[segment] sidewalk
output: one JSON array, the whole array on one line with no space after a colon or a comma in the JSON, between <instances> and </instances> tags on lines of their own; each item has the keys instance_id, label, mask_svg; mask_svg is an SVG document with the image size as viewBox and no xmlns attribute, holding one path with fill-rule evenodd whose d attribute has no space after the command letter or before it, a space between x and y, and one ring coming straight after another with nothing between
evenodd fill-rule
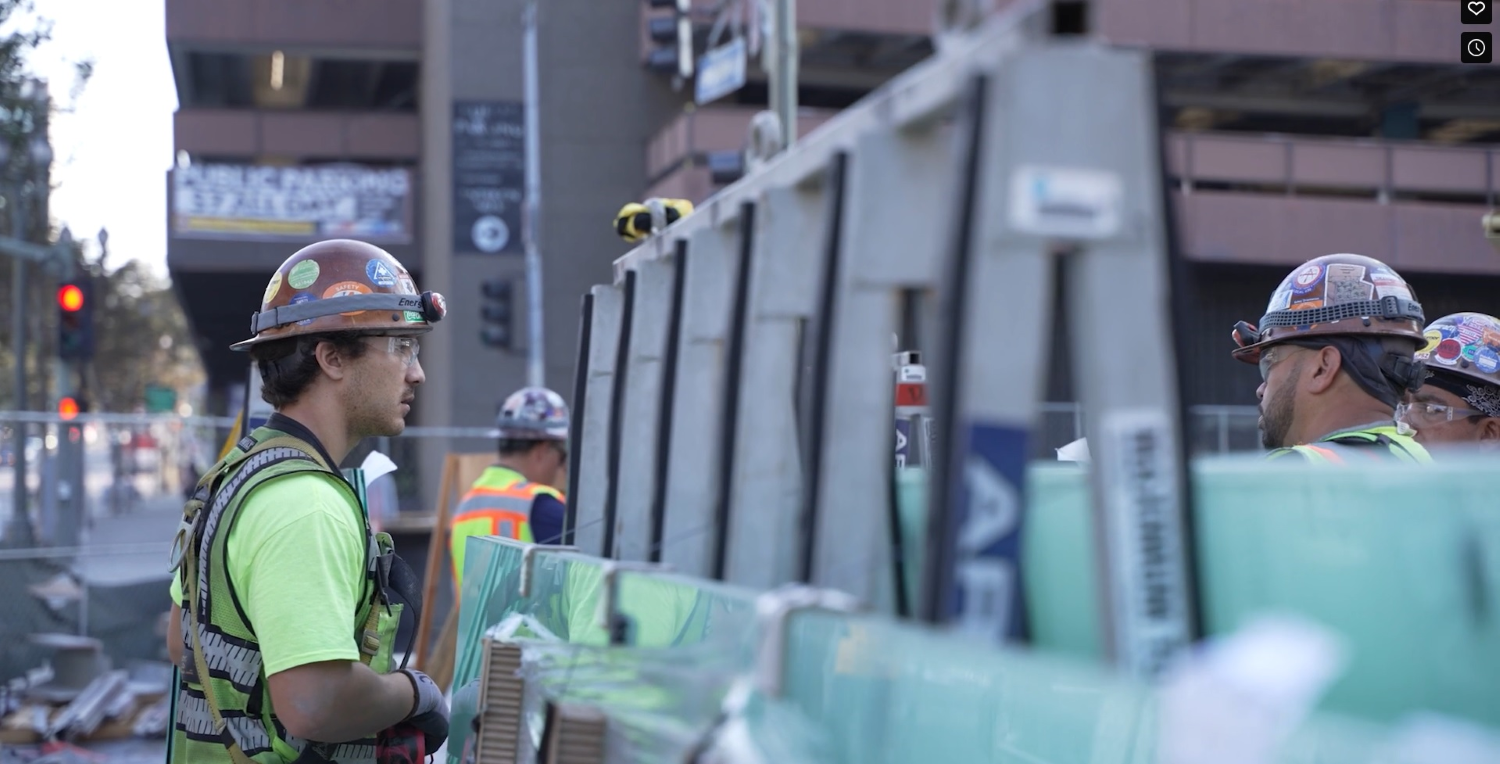
<instances>
[{"instance_id":1,"label":"sidewalk","mask_svg":"<svg viewBox=\"0 0 1500 764\"><path fill-rule=\"evenodd\" d=\"M97 548L99 552L80 555L76 570L90 583L126 584L156 579L167 580L171 543L181 518L183 500L179 496L167 495L143 499L136 510L124 515L96 517L91 528L87 529L82 547Z\"/></svg>"}]
</instances>

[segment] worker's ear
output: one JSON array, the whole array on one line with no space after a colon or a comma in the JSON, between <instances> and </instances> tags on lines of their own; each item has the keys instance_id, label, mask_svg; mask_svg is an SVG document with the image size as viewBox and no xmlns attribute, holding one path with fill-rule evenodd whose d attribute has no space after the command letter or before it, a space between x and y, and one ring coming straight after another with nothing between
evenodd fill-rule
<instances>
[{"instance_id":1,"label":"worker's ear","mask_svg":"<svg viewBox=\"0 0 1500 764\"><path fill-rule=\"evenodd\" d=\"M1333 386L1342 367L1342 359L1338 349L1331 346L1324 346L1315 350L1312 354L1306 356L1300 362L1308 365L1303 379L1309 393L1320 394L1327 391Z\"/></svg>"},{"instance_id":2,"label":"worker's ear","mask_svg":"<svg viewBox=\"0 0 1500 764\"><path fill-rule=\"evenodd\" d=\"M1479 440L1488 446L1500 446L1500 417L1484 417L1479 424Z\"/></svg>"},{"instance_id":3,"label":"worker's ear","mask_svg":"<svg viewBox=\"0 0 1500 764\"><path fill-rule=\"evenodd\" d=\"M349 370L349 359L334 343L327 341L319 341L314 349L314 355L324 373L334 380L342 380Z\"/></svg>"}]
</instances>

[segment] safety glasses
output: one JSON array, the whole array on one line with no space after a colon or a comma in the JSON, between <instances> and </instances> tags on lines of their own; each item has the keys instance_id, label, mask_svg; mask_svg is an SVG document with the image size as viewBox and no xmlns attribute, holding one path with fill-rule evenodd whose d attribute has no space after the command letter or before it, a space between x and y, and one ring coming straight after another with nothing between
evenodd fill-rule
<instances>
[{"instance_id":1,"label":"safety glasses","mask_svg":"<svg viewBox=\"0 0 1500 764\"><path fill-rule=\"evenodd\" d=\"M1473 416L1487 416L1485 412L1464 408L1459 408L1437 403L1403 403L1396 409L1396 419L1415 425L1420 424L1434 424L1444 422L1450 422L1457 418L1465 418Z\"/></svg>"},{"instance_id":2,"label":"safety glasses","mask_svg":"<svg viewBox=\"0 0 1500 764\"><path fill-rule=\"evenodd\" d=\"M406 367L410 367L417 361L420 350L420 341L414 337L403 337L389 336L384 338L387 342L387 352L400 358Z\"/></svg>"}]
</instances>

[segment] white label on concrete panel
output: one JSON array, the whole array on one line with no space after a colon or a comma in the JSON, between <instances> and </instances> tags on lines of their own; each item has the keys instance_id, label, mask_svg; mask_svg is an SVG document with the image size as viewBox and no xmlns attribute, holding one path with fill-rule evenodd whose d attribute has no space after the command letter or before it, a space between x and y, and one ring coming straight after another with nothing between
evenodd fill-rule
<instances>
[{"instance_id":1,"label":"white label on concrete panel","mask_svg":"<svg viewBox=\"0 0 1500 764\"><path fill-rule=\"evenodd\" d=\"M1121 228L1122 210L1121 181L1117 175L1106 171L1065 168L1022 166L1015 171L1011 181L1009 214L1011 226L1020 231L1035 235L1079 239L1101 239L1114 236Z\"/></svg>"},{"instance_id":2,"label":"white label on concrete panel","mask_svg":"<svg viewBox=\"0 0 1500 764\"><path fill-rule=\"evenodd\" d=\"M1110 568L1109 572L1117 631L1116 646L1123 664L1139 677L1156 677L1179 649L1189 643L1179 488L1168 416L1160 410L1144 409L1107 412L1100 424L1105 447L1094 450L1092 457L1104 470Z\"/></svg>"}]
</instances>

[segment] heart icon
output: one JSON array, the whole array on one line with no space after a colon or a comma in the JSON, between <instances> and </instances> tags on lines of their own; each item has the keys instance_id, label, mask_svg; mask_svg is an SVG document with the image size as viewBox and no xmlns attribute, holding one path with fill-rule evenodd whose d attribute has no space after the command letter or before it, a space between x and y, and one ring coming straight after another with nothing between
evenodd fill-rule
<instances>
[{"instance_id":1,"label":"heart icon","mask_svg":"<svg viewBox=\"0 0 1500 764\"><path fill-rule=\"evenodd\" d=\"M1468 10L1474 15L1477 16L1481 15L1485 9L1486 5L1484 0L1470 0L1467 5Z\"/></svg>"}]
</instances>

